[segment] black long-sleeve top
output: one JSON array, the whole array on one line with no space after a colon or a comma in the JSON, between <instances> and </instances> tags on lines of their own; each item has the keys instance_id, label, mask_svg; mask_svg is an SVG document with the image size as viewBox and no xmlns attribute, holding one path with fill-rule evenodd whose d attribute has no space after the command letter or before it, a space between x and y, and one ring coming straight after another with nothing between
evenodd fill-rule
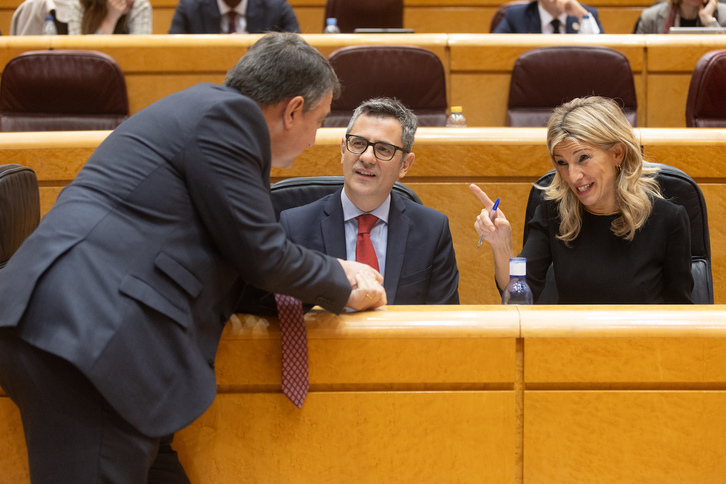
<instances>
[{"instance_id":1,"label":"black long-sleeve top","mask_svg":"<svg viewBox=\"0 0 726 484\"><path fill-rule=\"evenodd\" d=\"M547 270L553 264L560 304L664 304L692 303L690 296L692 289L690 235L689 219L684 207L656 197L653 201L653 209L647 221L636 233L633 241L627 241L611 232L611 223L618 215L599 216L583 211L581 232L569 247L556 238L559 228L556 202L542 201L529 223L529 234L520 257L527 257L527 279L536 301L544 287Z\"/></svg>"}]
</instances>

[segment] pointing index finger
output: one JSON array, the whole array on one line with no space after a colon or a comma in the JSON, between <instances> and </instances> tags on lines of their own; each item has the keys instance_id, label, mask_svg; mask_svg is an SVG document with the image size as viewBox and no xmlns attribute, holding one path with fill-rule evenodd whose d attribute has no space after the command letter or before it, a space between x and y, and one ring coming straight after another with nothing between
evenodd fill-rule
<instances>
[{"instance_id":1,"label":"pointing index finger","mask_svg":"<svg viewBox=\"0 0 726 484\"><path fill-rule=\"evenodd\" d=\"M480 189L476 184L471 184L470 189L474 194L482 203L487 209L491 209L494 204L485 192Z\"/></svg>"}]
</instances>

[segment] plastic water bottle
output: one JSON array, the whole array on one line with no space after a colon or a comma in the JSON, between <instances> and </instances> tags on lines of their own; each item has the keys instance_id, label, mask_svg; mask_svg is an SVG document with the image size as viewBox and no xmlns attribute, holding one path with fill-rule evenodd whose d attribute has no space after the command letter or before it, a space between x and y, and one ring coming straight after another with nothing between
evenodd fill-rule
<instances>
[{"instance_id":1,"label":"plastic water bottle","mask_svg":"<svg viewBox=\"0 0 726 484\"><path fill-rule=\"evenodd\" d=\"M526 258L516 257L510 259L510 279L502 294L502 304L507 305L520 304L533 305L533 295L526 281Z\"/></svg>"},{"instance_id":2,"label":"plastic water bottle","mask_svg":"<svg viewBox=\"0 0 726 484\"><path fill-rule=\"evenodd\" d=\"M446 121L446 127L466 127L467 123L465 118L462 113L462 106L451 106L451 113L448 117Z\"/></svg>"},{"instance_id":3,"label":"plastic water bottle","mask_svg":"<svg viewBox=\"0 0 726 484\"><path fill-rule=\"evenodd\" d=\"M590 13L585 13L582 17L580 24L579 34L595 34L592 28Z\"/></svg>"},{"instance_id":4,"label":"plastic water bottle","mask_svg":"<svg viewBox=\"0 0 726 484\"><path fill-rule=\"evenodd\" d=\"M49 15L45 17L45 21L44 22L42 31L42 35L57 35L57 29L53 17Z\"/></svg>"},{"instance_id":5,"label":"plastic water bottle","mask_svg":"<svg viewBox=\"0 0 726 484\"><path fill-rule=\"evenodd\" d=\"M337 34L341 33L341 32L337 24L337 19L335 18L327 18L326 21L326 25L324 29L323 33L328 34Z\"/></svg>"}]
</instances>

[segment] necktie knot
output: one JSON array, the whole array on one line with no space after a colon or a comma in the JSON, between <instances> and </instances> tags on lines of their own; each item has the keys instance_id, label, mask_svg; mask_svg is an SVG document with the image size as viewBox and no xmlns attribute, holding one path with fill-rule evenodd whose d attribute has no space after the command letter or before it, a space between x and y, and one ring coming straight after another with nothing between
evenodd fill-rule
<instances>
[{"instance_id":1,"label":"necktie knot","mask_svg":"<svg viewBox=\"0 0 726 484\"><path fill-rule=\"evenodd\" d=\"M374 226L378 219L375 215L369 214L365 214L357 217L358 223L358 234L369 234L373 226Z\"/></svg>"},{"instance_id":2,"label":"necktie knot","mask_svg":"<svg viewBox=\"0 0 726 484\"><path fill-rule=\"evenodd\" d=\"M555 18L549 23L551 24L553 29L553 33L558 34L560 33L560 27L561 23L559 19Z\"/></svg>"}]
</instances>

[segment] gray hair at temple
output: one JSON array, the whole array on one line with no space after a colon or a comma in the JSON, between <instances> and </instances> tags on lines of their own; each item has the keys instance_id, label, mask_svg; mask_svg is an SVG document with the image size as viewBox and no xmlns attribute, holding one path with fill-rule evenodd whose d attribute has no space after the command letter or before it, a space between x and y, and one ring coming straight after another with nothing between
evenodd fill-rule
<instances>
[{"instance_id":1,"label":"gray hair at temple","mask_svg":"<svg viewBox=\"0 0 726 484\"><path fill-rule=\"evenodd\" d=\"M348 135L359 116L363 115L379 117L393 117L402 125L402 148L408 153L411 153L417 128L417 118L413 112L396 99L383 97L381 98L376 98L365 101L355 109L346 131Z\"/></svg>"},{"instance_id":2,"label":"gray hair at temple","mask_svg":"<svg viewBox=\"0 0 726 484\"><path fill-rule=\"evenodd\" d=\"M227 74L225 84L238 90L261 106L272 106L296 96L302 96L304 100L304 112L314 109L329 92L333 91L333 98L337 98L340 92L340 83L331 65L319 52L305 41L300 35L292 33L274 32L265 35L252 45L247 52Z\"/></svg>"}]
</instances>

